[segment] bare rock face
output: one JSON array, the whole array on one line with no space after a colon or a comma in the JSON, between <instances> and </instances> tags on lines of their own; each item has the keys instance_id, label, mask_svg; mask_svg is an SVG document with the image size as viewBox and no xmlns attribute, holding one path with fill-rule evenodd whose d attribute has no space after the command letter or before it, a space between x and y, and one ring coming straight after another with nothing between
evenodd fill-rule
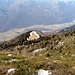
<instances>
[{"instance_id":1,"label":"bare rock face","mask_svg":"<svg viewBox=\"0 0 75 75\"><path fill-rule=\"evenodd\" d=\"M38 71L38 75L48 75L48 71L42 70L42 69Z\"/></svg>"},{"instance_id":2,"label":"bare rock face","mask_svg":"<svg viewBox=\"0 0 75 75\"><path fill-rule=\"evenodd\" d=\"M41 68L38 72L38 75L52 75L52 72L48 70L43 70Z\"/></svg>"},{"instance_id":3,"label":"bare rock face","mask_svg":"<svg viewBox=\"0 0 75 75\"><path fill-rule=\"evenodd\" d=\"M12 73L15 73L15 69L13 68L12 68L8 70L8 74L11 74L12 75Z\"/></svg>"},{"instance_id":4,"label":"bare rock face","mask_svg":"<svg viewBox=\"0 0 75 75\"><path fill-rule=\"evenodd\" d=\"M28 41L33 40L38 40L36 39L40 38L40 37L39 33L38 35L36 31L32 31L30 34L29 38L27 38Z\"/></svg>"}]
</instances>

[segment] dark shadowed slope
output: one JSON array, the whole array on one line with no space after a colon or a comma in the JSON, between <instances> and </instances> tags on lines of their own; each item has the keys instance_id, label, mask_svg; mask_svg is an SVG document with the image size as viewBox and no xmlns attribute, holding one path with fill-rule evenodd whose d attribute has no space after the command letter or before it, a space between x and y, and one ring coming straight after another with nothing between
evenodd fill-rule
<instances>
[{"instance_id":1,"label":"dark shadowed slope","mask_svg":"<svg viewBox=\"0 0 75 75\"><path fill-rule=\"evenodd\" d=\"M42 37L43 37L47 36L40 31L36 30L31 30L33 31L29 31L18 36L12 39L7 41L0 44L0 50L11 47L25 44L31 44L32 42L30 41L36 40Z\"/></svg>"}]
</instances>

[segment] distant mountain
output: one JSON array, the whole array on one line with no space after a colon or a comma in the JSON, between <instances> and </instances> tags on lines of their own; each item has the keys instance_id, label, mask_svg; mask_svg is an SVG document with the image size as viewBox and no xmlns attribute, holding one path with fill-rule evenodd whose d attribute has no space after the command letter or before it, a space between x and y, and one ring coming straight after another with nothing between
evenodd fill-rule
<instances>
[{"instance_id":1,"label":"distant mountain","mask_svg":"<svg viewBox=\"0 0 75 75\"><path fill-rule=\"evenodd\" d=\"M61 30L60 33L69 32L67 31L75 30L75 25L68 27Z\"/></svg>"},{"instance_id":2,"label":"distant mountain","mask_svg":"<svg viewBox=\"0 0 75 75\"><path fill-rule=\"evenodd\" d=\"M61 23L72 22L75 18L75 1L67 0L39 0L41 1L37 0L0 0L0 32L3 32L13 28L23 28L35 25L42 25L40 24L45 25L57 24Z\"/></svg>"}]
</instances>

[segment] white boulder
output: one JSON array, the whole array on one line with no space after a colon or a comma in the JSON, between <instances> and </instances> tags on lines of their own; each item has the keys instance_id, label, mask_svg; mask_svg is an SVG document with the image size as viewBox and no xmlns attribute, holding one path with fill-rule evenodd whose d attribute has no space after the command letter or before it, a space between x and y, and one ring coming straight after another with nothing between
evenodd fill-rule
<instances>
[{"instance_id":1,"label":"white boulder","mask_svg":"<svg viewBox=\"0 0 75 75\"><path fill-rule=\"evenodd\" d=\"M48 72L48 70L44 70L41 69L38 71L38 75L49 75Z\"/></svg>"},{"instance_id":2,"label":"white boulder","mask_svg":"<svg viewBox=\"0 0 75 75\"><path fill-rule=\"evenodd\" d=\"M36 31L32 31L30 34L29 38L27 38L28 41L33 40L38 40L36 39L40 38L39 33L38 35Z\"/></svg>"},{"instance_id":3,"label":"white boulder","mask_svg":"<svg viewBox=\"0 0 75 75\"><path fill-rule=\"evenodd\" d=\"M13 68L12 68L8 70L8 74L15 73L15 69Z\"/></svg>"},{"instance_id":4,"label":"white boulder","mask_svg":"<svg viewBox=\"0 0 75 75\"><path fill-rule=\"evenodd\" d=\"M12 56L12 54L8 54L8 56Z\"/></svg>"}]
</instances>

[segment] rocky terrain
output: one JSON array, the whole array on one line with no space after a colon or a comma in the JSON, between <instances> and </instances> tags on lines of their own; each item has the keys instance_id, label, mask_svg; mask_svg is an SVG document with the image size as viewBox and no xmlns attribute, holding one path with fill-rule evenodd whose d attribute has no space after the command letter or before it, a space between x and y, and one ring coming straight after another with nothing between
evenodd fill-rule
<instances>
[{"instance_id":1,"label":"rocky terrain","mask_svg":"<svg viewBox=\"0 0 75 75\"><path fill-rule=\"evenodd\" d=\"M74 75L75 73L75 59L74 61L75 57L75 30L72 30L64 33L58 34L54 34L46 35L41 32L42 31L35 30L31 30L33 31L29 31L14 38L13 39L6 42L1 43L0 46L0 75L12 75L10 74L15 75L39 75L38 71L43 71L39 69L47 70L46 71L47 74L48 72L52 75ZM30 38L30 40L27 40L28 37L28 39ZM32 38L31 37L34 37L34 39Z\"/></svg>"}]
</instances>

